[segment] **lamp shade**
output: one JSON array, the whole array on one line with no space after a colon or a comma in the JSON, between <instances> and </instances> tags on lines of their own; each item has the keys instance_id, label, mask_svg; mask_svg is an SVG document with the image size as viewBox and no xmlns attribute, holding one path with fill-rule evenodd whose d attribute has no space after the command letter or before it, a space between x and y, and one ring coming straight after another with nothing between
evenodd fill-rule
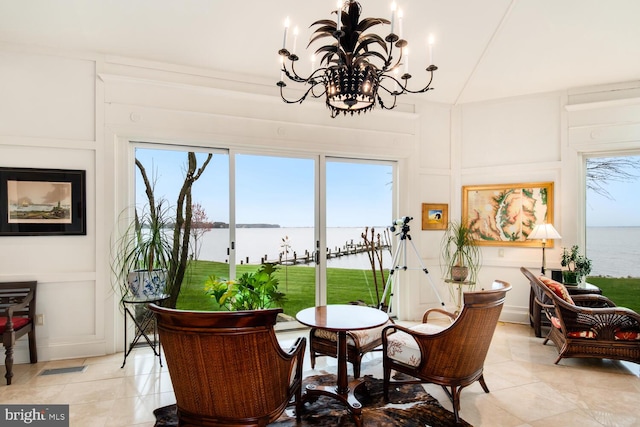
<instances>
[{"instance_id":1,"label":"lamp shade","mask_svg":"<svg viewBox=\"0 0 640 427\"><path fill-rule=\"evenodd\" d=\"M531 240L536 239L540 239L544 240L549 239L560 239L561 237L558 232L553 226L552 224L545 223L536 225L532 231L528 236L527 239Z\"/></svg>"}]
</instances>

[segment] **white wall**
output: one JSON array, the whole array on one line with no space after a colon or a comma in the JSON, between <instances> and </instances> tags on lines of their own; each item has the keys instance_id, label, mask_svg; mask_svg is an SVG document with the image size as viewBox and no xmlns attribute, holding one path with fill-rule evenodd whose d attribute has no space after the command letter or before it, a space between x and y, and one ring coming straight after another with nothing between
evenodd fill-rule
<instances>
[{"instance_id":1,"label":"white wall","mask_svg":"<svg viewBox=\"0 0 640 427\"><path fill-rule=\"evenodd\" d=\"M428 94L397 112L376 111L365 116L331 119L322 102L306 102L302 105L285 105L277 96L273 82L248 87L199 70L105 57L3 47L0 55L0 166L83 169L87 171L87 236L0 237L0 280L39 280L38 311L45 315L45 325L37 328L40 361L111 353L122 349L122 316L110 285L109 242L118 213L131 203L128 192L132 173L130 141L164 142L194 146L248 149L260 152L288 151L328 155L395 159L401 164L399 214L413 216L412 237L430 273L427 281L419 271L408 274L413 285L400 290L400 311L403 318L415 319L439 301L433 289L450 305L449 292L439 278L439 243L442 231L420 231L421 203L449 203L451 218L460 218L462 185L554 180L556 189L555 220L564 239L574 241L580 232L577 228L581 150L567 141L567 94L557 93L452 107L428 103ZM539 268L540 249L506 247L501 257L497 248L483 248L484 264L480 280L505 279L513 284L502 319L525 322L529 287L517 269L522 265ZM28 362L26 343L21 341L16 352L16 363ZM549 266L558 258L558 245L548 253Z\"/></svg>"},{"instance_id":2,"label":"white wall","mask_svg":"<svg viewBox=\"0 0 640 427\"><path fill-rule=\"evenodd\" d=\"M73 169L87 170L87 235L59 237L39 236L17 237L0 237L0 280L38 280L38 312L44 314L45 324L38 328L39 358L44 360L95 353L104 349L104 328L99 327L104 321L103 298L97 291L105 279L96 276L98 231L96 227L96 210L101 203L96 200L95 81L95 62L82 58L66 58L4 49L0 54L0 143L0 166ZM20 343L16 352L16 362L28 360L26 341Z\"/></svg>"}]
</instances>

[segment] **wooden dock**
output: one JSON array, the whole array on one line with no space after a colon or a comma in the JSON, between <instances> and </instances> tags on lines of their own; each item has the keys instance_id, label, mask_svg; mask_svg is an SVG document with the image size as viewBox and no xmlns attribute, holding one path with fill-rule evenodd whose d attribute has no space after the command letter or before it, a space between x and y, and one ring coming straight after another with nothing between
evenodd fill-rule
<instances>
[{"instance_id":1,"label":"wooden dock","mask_svg":"<svg viewBox=\"0 0 640 427\"><path fill-rule=\"evenodd\" d=\"M302 265L315 263L315 251L304 250L304 254L300 255L294 251L292 255L286 256L282 251L276 259L270 258L266 255L260 259L260 263L270 263L282 265ZM337 247L334 249L327 248L326 253L327 259L333 259L367 252L368 248L363 243L355 243L351 242L347 242L340 248ZM376 246L376 250L384 249L388 249L390 246L381 244ZM244 263L249 264L250 262L248 256L245 260L241 260L240 264Z\"/></svg>"}]
</instances>

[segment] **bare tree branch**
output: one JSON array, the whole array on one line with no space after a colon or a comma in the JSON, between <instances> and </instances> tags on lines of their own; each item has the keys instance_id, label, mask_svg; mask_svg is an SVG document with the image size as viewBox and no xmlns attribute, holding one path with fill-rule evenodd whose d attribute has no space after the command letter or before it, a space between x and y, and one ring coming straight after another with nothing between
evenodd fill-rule
<instances>
[{"instance_id":1,"label":"bare tree branch","mask_svg":"<svg viewBox=\"0 0 640 427\"><path fill-rule=\"evenodd\" d=\"M611 200L615 199L605 187L612 182L632 182L636 180L640 177L640 158L636 157L616 157L612 158L591 158L587 160L586 167L586 188Z\"/></svg>"},{"instance_id":2,"label":"bare tree branch","mask_svg":"<svg viewBox=\"0 0 640 427\"><path fill-rule=\"evenodd\" d=\"M178 196L176 208L176 220L173 239L172 261L170 269L168 273L168 293L170 296L166 304L169 307L175 307L180 292L188 261L189 245L192 217L193 213L192 208L192 187L194 182L198 180L206 168L213 156L210 152L201 167L197 169L197 159L194 152L188 152L188 165L184 181Z\"/></svg>"}]
</instances>

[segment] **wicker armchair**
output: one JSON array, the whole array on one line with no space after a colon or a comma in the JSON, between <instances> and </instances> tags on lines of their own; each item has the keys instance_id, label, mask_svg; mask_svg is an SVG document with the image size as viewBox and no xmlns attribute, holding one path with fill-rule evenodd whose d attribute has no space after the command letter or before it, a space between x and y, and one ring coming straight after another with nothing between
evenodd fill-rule
<instances>
[{"instance_id":1,"label":"wicker armchair","mask_svg":"<svg viewBox=\"0 0 640 427\"><path fill-rule=\"evenodd\" d=\"M28 335L30 363L37 363L37 349L35 328L36 300L37 281L30 281L28 282L6 282L0 283L0 333L2 336L2 342L5 349L5 367L6 371L5 376L7 385L12 384L14 357L14 348L16 340L25 335Z\"/></svg>"},{"instance_id":2,"label":"wicker armchair","mask_svg":"<svg viewBox=\"0 0 640 427\"><path fill-rule=\"evenodd\" d=\"M606 297L599 295L577 295L569 296L563 285L545 277L538 277L522 266L521 271L534 287L542 300L542 306L552 325L543 345L550 340L557 346L559 355L555 362L556 364L563 358L575 357L616 359L640 363L640 315L628 308L618 307Z\"/></svg>"},{"instance_id":3,"label":"wicker armchair","mask_svg":"<svg viewBox=\"0 0 640 427\"><path fill-rule=\"evenodd\" d=\"M483 376L483 366L504 302L506 292L512 288L507 282L495 281L490 289L464 293L464 304L459 316L440 309L430 309L423 315L423 323L410 328L394 325L385 328L382 335L383 349L384 396L387 401L390 385L406 383L432 383L441 385L451 399L456 420L459 423L460 393L463 388L478 380L485 392L489 392ZM453 320L450 326L428 324L428 316L434 313L445 314ZM391 381L391 369L409 375L412 379Z\"/></svg>"},{"instance_id":4,"label":"wicker armchair","mask_svg":"<svg viewBox=\"0 0 640 427\"><path fill-rule=\"evenodd\" d=\"M302 407L301 388L303 361L306 339L301 336L288 351L283 350L278 343L274 329L277 316L283 309L228 312L199 312L170 309L151 304L149 308L157 315L158 328L177 402L178 426L264 426L276 420L293 400L296 406L296 416L300 415Z\"/></svg>"}]
</instances>

